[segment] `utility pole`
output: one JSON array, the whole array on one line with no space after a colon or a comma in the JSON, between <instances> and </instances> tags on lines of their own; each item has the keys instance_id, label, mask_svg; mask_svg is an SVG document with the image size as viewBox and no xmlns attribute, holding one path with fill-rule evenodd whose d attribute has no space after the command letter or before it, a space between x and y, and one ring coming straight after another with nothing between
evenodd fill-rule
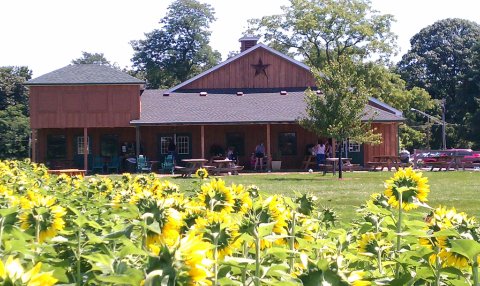
<instances>
[{"instance_id":1,"label":"utility pole","mask_svg":"<svg viewBox=\"0 0 480 286\"><path fill-rule=\"evenodd\" d=\"M442 149L445 150L446 150L446 130L445 111L446 111L445 106L445 99L443 99L442 102L442 119L438 119L438 117L433 116L426 113L417 109L413 108L409 109L412 111L414 111L426 117L436 123L441 125L442 127Z\"/></svg>"},{"instance_id":2,"label":"utility pole","mask_svg":"<svg viewBox=\"0 0 480 286\"><path fill-rule=\"evenodd\" d=\"M442 140L443 150L445 150L447 149L446 144L446 126L445 115L446 111L445 104L446 99L444 97L442 100Z\"/></svg>"}]
</instances>

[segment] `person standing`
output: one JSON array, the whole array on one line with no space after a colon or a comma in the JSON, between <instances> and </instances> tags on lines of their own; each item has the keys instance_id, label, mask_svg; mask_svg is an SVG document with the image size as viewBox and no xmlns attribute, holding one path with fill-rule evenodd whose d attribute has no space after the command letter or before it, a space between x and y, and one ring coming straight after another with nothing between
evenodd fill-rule
<instances>
[{"instance_id":1,"label":"person standing","mask_svg":"<svg viewBox=\"0 0 480 286\"><path fill-rule=\"evenodd\" d=\"M262 142L256 146L255 149L255 163L254 170L257 170L257 165L259 165L259 169L262 170L263 166L263 159L265 156L265 148L263 142Z\"/></svg>"},{"instance_id":2,"label":"person standing","mask_svg":"<svg viewBox=\"0 0 480 286\"><path fill-rule=\"evenodd\" d=\"M319 169L320 169L320 164L325 164L325 146L323 142L319 140L318 140L317 144L314 146L314 150L316 157L316 162Z\"/></svg>"},{"instance_id":3,"label":"person standing","mask_svg":"<svg viewBox=\"0 0 480 286\"><path fill-rule=\"evenodd\" d=\"M173 140L174 139L169 139L169 143L167 149L169 155L172 155L174 165L176 165L176 146Z\"/></svg>"}]
</instances>

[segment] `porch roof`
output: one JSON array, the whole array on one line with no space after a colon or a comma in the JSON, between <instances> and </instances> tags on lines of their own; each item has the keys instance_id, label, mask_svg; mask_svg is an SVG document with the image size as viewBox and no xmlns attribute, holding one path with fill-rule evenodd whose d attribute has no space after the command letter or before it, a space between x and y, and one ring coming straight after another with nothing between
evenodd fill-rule
<instances>
[{"instance_id":1,"label":"porch roof","mask_svg":"<svg viewBox=\"0 0 480 286\"><path fill-rule=\"evenodd\" d=\"M303 91L290 91L285 95L278 92L264 92L244 93L241 97L234 93L210 93L205 96L201 96L197 93L170 93L165 97L166 90L147 90L142 94L140 119L131 121L131 125L190 125L241 124L276 123L295 123L297 119L305 115L306 104ZM366 113L364 117L365 121L373 118L373 122L397 122L405 120L402 116L368 105L364 108Z\"/></svg>"}]
</instances>

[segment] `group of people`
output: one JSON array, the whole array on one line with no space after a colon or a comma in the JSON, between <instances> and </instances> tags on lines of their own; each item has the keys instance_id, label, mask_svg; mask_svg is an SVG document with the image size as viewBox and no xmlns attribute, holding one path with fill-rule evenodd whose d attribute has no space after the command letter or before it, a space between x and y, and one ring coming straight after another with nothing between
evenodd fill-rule
<instances>
[{"instance_id":1,"label":"group of people","mask_svg":"<svg viewBox=\"0 0 480 286\"><path fill-rule=\"evenodd\" d=\"M333 157L333 149L329 142L327 141L318 140L316 144L311 148L310 149L311 154L316 157L316 163L318 167L321 164L325 164L326 162L326 158Z\"/></svg>"}]
</instances>

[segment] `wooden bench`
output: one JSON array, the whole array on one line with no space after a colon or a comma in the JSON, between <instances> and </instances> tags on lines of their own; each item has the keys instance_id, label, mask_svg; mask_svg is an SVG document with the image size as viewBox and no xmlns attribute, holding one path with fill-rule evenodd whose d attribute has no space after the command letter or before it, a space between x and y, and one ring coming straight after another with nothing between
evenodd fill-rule
<instances>
[{"instance_id":1,"label":"wooden bench","mask_svg":"<svg viewBox=\"0 0 480 286\"><path fill-rule=\"evenodd\" d=\"M193 174L192 173L196 172L196 169L192 168L190 168L179 166L175 166L174 168L174 172L180 173L182 177L189 177Z\"/></svg>"},{"instance_id":2,"label":"wooden bench","mask_svg":"<svg viewBox=\"0 0 480 286\"><path fill-rule=\"evenodd\" d=\"M441 171L443 167L447 172L449 170L450 166L449 162L441 161L436 161L434 162L429 162L424 165L431 167L430 170L431 171L432 171L436 168L438 168L438 171Z\"/></svg>"},{"instance_id":3,"label":"wooden bench","mask_svg":"<svg viewBox=\"0 0 480 286\"><path fill-rule=\"evenodd\" d=\"M219 167L211 169L212 174L217 175L219 175L223 173L226 174L230 173L230 174L234 175L238 175L238 172L244 169L244 166L234 166L232 167Z\"/></svg>"},{"instance_id":4,"label":"wooden bench","mask_svg":"<svg viewBox=\"0 0 480 286\"><path fill-rule=\"evenodd\" d=\"M57 170L50 170L46 171L50 174L54 174L57 175L61 174L65 174L69 176L74 176L78 175L85 176L86 172L86 170L76 169L59 169Z\"/></svg>"},{"instance_id":5,"label":"wooden bench","mask_svg":"<svg viewBox=\"0 0 480 286\"><path fill-rule=\"evenodd\" d=\"M370 167L372 171L376 171L378 166L380 169L380 171L383 171L383 168L387 167L385 162L371 161L370 161L365 164L369 167Z\"/></svg>"},{"instance_id":6,"label":"wooden bench","mask_svg":"<svg viewBox=\"0 0 480 286\"><path fill-rule=\"evenodd\" d=\"M303 160L302 163L302 169L306 170L311 169L316 169L317 167L316 160L316 156L312 155L306 155Z\"/></svg>"}]
</instances>

